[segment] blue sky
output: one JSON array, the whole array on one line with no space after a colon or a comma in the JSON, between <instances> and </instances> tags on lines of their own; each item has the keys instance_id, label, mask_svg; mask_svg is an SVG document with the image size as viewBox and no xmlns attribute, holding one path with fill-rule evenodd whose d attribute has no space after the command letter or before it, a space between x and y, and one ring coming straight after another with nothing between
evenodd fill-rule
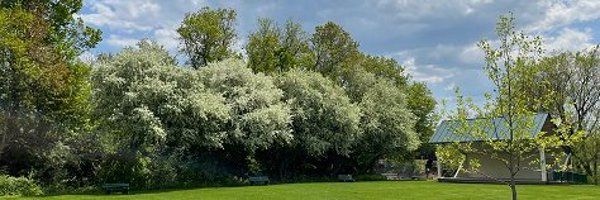
<instances>
[{"instance_id":1,"label":"blue sky","mask_svg":"<svg viewBox=\"0 0 600 200\"><path fill-rule=\"evenodd\" d=\"M517 17L517 27L530 34L541 35L544 39L546 51L551 52L559 50L579 50L587 48L600 42L600 0L551 0L545 1L511 0L496 1L492 0L397 0L363 1L349 0L311 1L246 1L242 0L222 1L187 0L86 0L80 16L88 24L103 30L103 40L96 49L90 50L90 55L102 52L115 52L126 46L133 45L141 38L153 38L175 53L178 44L175 30L186 12L194 11L204 6L232 8L238 12L237 26L238 36L235 48L241 50L249 33L255 29L257 17L269 17L282 24L285 20L291 19L301 24L308 33L312 33L315 26L330 21L340 24L359 42L361 50L370 54L392 57L404 65L414 80L427 83L437 100L447 99L451 102L454 95L453 88L458 85L466 96L472 96L477 100L482 98L484 92L490 91L490 84L482 70L483 62L483 53L474 45L483 38L494 40L494 28L497 17L510 11Z\"/></svg>"}]
</instances>

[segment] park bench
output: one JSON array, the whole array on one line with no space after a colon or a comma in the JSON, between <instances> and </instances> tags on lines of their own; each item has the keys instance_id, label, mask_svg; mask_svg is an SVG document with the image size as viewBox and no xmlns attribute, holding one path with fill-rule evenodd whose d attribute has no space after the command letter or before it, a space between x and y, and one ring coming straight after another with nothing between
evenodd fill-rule
<instances>
[{"instance_id":1,"label":"park bench","mask_svg":"<svg viewBox=\"0 0 600 200\"><path fill-rule=\"evenodd\" d=\"M355 181L352 176L353 175L347 174L341 174L339 175L338 176L338 181L347 182L353 182Z\"/></svg>"},{"instance_id":2,"label":"park bench","mask_svg":"<svg viewBox=\"0 0 600 200\"><path fill-rule=\"evenodd\" d=\"M123 194L128 194L129 192L129 184L127 183L106 183L102 185L102 188L107 192L105 193L110 194L114 192L120 192Z\"/></svg>"},{"instance_id":3,"label":"park bench","mask_svg":"<svg viewBox=\"0 0 600 200\"><path fill-rule=\"evenodd\" d=\"M270 181L268 177L269 176L256 176L252 177L249 177L249 181L251 185L257 185L261 184L263 185L267 185L271 182Z\"/></svg>"},{"instance_id":4,"label":"park bench","mask_svg":"<svg viewBox=\"0 0 600 200\"><path fill-rule=\"evenodd\" d=\"M388 180L400 180L402 177L397 173L382 173L381 175L385 177L387 181Z\"/></svg>"}]
</instances>

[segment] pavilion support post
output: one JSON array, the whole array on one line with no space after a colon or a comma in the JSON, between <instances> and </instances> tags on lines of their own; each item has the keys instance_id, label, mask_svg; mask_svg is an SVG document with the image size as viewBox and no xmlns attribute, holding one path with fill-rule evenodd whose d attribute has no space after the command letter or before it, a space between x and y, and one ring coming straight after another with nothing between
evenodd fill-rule
<instances>
[{"instance_id":1,"label":"pavilion support post","mask_svg":"<svg viewBox=\"0 0 600 200\"><path fill-rule=\"evenodd\" d=\"M436 161L437 173L437 177L440 178L442 177L442 170L441 159L438 157Z\"/></svg>"},{"instance_id":2,"label":"pavilion support post","mask_svg":"<svg viewBox=\"0 0 600 200\"><path fill-rule=\"evenodd\" d=\"M547 182L547 174L546 163L546 159L545 152L543 148L539 148L540 156L540 165L541 181L543 182Z\"/></svg>"}]
</instances>

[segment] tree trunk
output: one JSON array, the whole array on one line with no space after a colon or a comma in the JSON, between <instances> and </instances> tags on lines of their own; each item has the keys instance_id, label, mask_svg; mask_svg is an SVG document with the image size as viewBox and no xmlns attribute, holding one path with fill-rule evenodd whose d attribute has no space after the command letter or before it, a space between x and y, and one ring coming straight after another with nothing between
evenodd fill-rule
<instances>
[{"instance_id":1,"label":"tree trunk","mask_svg":"<svg viewBox=\"0 0 600 200\"><path fill-rule=\"evenodd\" d=\"M598 159L596 156L596 158L593 162L594 168L593 173L590 174L594 180L594 184L597 185L598 185L598 181L599 177L598 176Z\"/></svg>"},{"instance_id":2,"label":"tree trunk","mask_svg":"<svg viewBox=\"0 0 600 200\"><path fill-rule=\"evenodd\" d=\"M512 196L512 200L517 200L517 192L515 179L514 175L511 175L510 185Z\"/></svg>"}]
</instances>

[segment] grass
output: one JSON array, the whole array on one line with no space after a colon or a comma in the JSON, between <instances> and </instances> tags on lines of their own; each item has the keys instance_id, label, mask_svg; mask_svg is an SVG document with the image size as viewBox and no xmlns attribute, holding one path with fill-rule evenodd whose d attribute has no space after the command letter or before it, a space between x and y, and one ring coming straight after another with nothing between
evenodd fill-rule
<instances>
[{"instance_id":1,"label":"grass","mask_svg":"<svg viewBox=\"0 0 600 200\"><path fill-rule=\"evenodd\" d=\"M477 184L462 184L440 183L432 181L384 181L378 182L332 183L315 183L287 184L264 186L229 187L217 188L206 188L186 190L166 191L159 191L126 195L112 195L108 196L103 194L79 195L66 195L31 198L23 198L13 197L8 199L128 199L166 199L170 200L183 199L224 200L331 200L365 200L406 199L471 199L475 200L492 199L510 199L510 191L508 187L503 185ZM600 187L585 185L563 186L530 185L518 186L518 190L520 199L575 199L579 200L600 198Z\"/></svg>"}]
</instances>

